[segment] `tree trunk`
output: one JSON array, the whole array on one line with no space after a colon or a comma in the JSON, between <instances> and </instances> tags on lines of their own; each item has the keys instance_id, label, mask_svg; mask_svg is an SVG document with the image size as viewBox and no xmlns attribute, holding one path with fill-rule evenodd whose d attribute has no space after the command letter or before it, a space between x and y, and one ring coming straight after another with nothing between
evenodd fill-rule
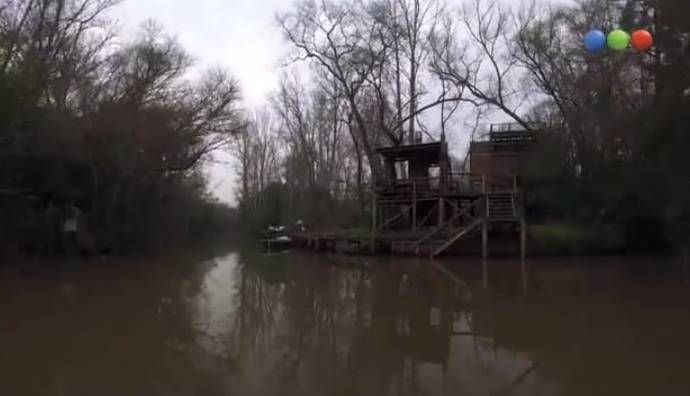
<instances>
[{"instance_id":1,"label":"tree trunk","mask_svg":"<svg viewBox=\"0 0 690 396\"><path fill-rule=\"evenodd\" d=\"M400 38L397 26L398 17L397 10L397 0L393 0L393 19L396 31L394 33L394 44L395 66L396 109L397 119L397 123L401 122L403 117L402 115L403 111L402 107L401 76L400 43ZM401 133L399 141L402 142L404 141L403 133Z\"/></svg>"},{"instance_id":2,"label":"tree trunk","mask_svg":"<svg viewBox=\"0 0 690 396\"><path fill-rule=\"evenodd\" d=\"M364 147L364 151L369 161L371 172L371 182L372 186L375 186L378 179L381 174L381 167L375 153L370 140L370 135L365 121L356 105L355 98L350 94L349 100L353 115L358 128L357 128L362 140L362 144Z\"/></svg>"},{"instance_id":3,"label":"tree trunk","mask_svg":"<svg viewBox=\"0 0 690 396\"><path fill-rule=\"evenodd\" d=\"M355 151L357 163L357 170L356 181L358 200L360 207L361 211L364 212L366 208L366 200L363 183L363 160L361 151L358 140L353 128L352 121L352 114L348 122L348 127Z\"/></svg>"},{"instance_id":4,"label":"tree trunk","mask_svg":"<svg viewBox=\"0 0 690 396\"><path fill-rule=\"evenodd\" d=\"M416 98L415 100L416 92L416 78L415 74L412 74L410 80L410 93L411 91L410 108L409 133L410 144L415 144L415 126L416 118L415 114L416 110ZM411 68L411 73L416 73L416 67L413 65Z\"/></svg>"}]
</instances>

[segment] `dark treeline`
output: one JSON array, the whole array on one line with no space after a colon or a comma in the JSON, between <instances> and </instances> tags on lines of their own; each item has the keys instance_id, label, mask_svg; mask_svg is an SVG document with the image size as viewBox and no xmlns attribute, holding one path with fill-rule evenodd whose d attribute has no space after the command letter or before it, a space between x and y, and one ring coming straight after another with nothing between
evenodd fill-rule
<instances>
[{"instance_id":1,"label":"dark treeline","mask_svg":"<svg viewBox=\"0 0 690 396\"><path fill-rule=\"evenodd\" d=\"M551 221L596 224L618 224L626 229L630 243L687 245L690 204L690 19L690 3L683 0L584 0L563 4L526 0L519 5L481 0L466 0L461 4L432 0L340 0L299 1L289 12L278 16L278 22L293 51L288 61L308 65L309 73L286 73L270 108L260 113L235 147L242 178L240 201L243 214L255 223L288 222L301 218L316 227L366 225L371 186L382 173L375 151L376 146L405 144L420 134L427 140L473 134L488 117L516 122L529 130L539 128L539 142L520 177L528 192L530 217L532 222ZM618 27L629 31L644 27L655 34L656 46L648 55L628 51L591 55L586 52L580 38L593 27L608 31Z\"/></svg>"},{"instance_id":2,"label":"dark treeline","mask_svg":"<svg viewBox=\"0 0 690 396\"><path fill-rule=\"evenodd\" d=\"M685 17L690 6L683 0L584 0L560 6L539 0L513 5L481 0L447 3L441 0L300 1L276 20L292 51L285 63L307 67L287 67L269 106L247 117L239 111L239 84L221 70L211 70L189 80L191 61L184 49L153 22L143 25L139 36L129 42L117 37L107 17L116 0L14 0L0 4L0 244L40 251L56 250L66 218L79 218L81 245L134 251L200 236L225 222L232 213L209 197L202 171L212 152L230 146L239 166L238 194L245 227L258 229L272 223L289 224L300 218L313 227L367 226L372 188L382 171L375 148L446 136L453 144L475 135L486 120L505 119L532 129L539 125L539 142L521 176L528 193L531 220L622 225L634 245L643 242L687 246L690 212L690 150L686 136L690 128L690 23ZM647 28L655 34L656 46L649 54L624 53L586 54L580 37L591 28L613 29ZM460 169L464 147L454 147Z\"/></svg>"},{"instance_id":3,"label":"dark treeline","mask_svg":"<svg viewBox=\"0 0 690 396\"><path fill-rule=\"evenodd\" d=\"M238 84L221 70L210 70L192 82L185 78L192 65L191 59L180 45L153 22L146 23L133 41L119 39L106 15L118 0L11 0L0 3L0 249L22 249L50 253L64 248L62 228L69 217L78 221L77 246L93 249L111 249L124 252L138 251L198 237L227 220L231 212L208 196L201 166L213 151L226 145L231 136L245 126L238 110L239 94Z\"/></svg>"}]
</instances>

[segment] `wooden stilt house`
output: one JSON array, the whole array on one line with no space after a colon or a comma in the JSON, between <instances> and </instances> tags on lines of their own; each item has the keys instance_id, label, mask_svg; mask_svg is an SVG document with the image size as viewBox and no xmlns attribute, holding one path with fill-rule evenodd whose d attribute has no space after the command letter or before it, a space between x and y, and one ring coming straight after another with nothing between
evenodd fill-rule
<instances>
[{"instance_id":1,"label":"wooden stilt house","mask_svg":"<svg viewBox=\"0 0 690 396\"><path fill-rule=\"evenodd\" d=\"M517 224L521 235L524 255L524 217L520 197L520 189L517 176L521 160L521 154L534 140L534 136L524 131L513 130L493 125L488 140L472 143L470 154L470 172L453 171L446 141L380 148L376 151L384 159L385 177L376 184L374 195L372 239L385 235L392 239L392 250L402 253L429 254L432 258L445 252L461 239L472 234L481 232L483 256L488 255L488 232L492 224L499 223Z\"/></svg>"}]
</instances>

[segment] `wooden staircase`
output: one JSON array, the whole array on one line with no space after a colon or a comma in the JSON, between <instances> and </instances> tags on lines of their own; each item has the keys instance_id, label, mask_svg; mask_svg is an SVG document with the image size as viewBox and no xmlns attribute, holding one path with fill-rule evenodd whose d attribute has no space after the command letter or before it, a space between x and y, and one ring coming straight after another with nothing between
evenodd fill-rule
<instances>
[{"instance_id":1,"label":"wooden staircase","mask_svg":"<svg viewBox=\"0 0 690 396\"><path fill-rule=\"evenodd\" d=\"M445 251L458 241L464 237L470 234L481 226L483 219L477 218L469 224L462 228L449 239L439 247L435 248L431 254L432 258L439 255Z\"/></svg>"},{"instance_id":2,"label":"wooden staircase","mask_svg":"<svg viewBox=\"0 0 690 396\"><path fill-rule=\"evenodd\" d=\"M488 219L491 221L515 221L518 217L518 213L516 205L516 195L512 192L498 192L487 194L486 201L487 199L487 209Z\"/></svg>"},{"instance_id":3,"label":"wooden staircase","mask_svg":"<svg viewBox=\"0 0 690 396\"><path fill-rule=\"evenodd\" d=\"M474 210L479 209L483 198L477 198L464 207L460 208L458 212L443 224L435 228L417 241L415 244L415 249L417 256L422 252L428 252L432 258L444 252L459 240L475 231L482 223L484 218L475 215Z\"/></svg>"},{"instance_id":4,"label":"wooden staircase","mask_svg":"<svg viewBox=\"0 0 690 396\"><path fill-rule=\"evenodd\" d=\"M511 191L506 192L493 192L487 193L476 199L460 210L453 217L418 240L414 245L414 250L418 256L423 252L433 258L445 252L460 240L488 226L488 222L514 222L519 221L519 215L516 192Z\"/></svg>"}]
</instances>

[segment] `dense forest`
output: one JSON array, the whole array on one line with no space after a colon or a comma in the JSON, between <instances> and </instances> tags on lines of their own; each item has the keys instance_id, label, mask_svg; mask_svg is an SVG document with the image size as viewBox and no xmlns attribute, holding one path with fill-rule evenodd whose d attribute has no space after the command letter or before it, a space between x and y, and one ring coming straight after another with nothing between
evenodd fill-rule
<instances>
[{"instance_id":1,"label":"dense forest","mask_svg":"<svg viewBox=\"0 0 690 396\"><path fill-rule=\"evenodd\" d=\"M662 240L684 248L690 233L690 19L690 3L684 0L605 0L496 2L487 0L300 0L275 19L291 52L285 60L279 85L266 106L254 111L242 110L239 83L221 69L209 70L190 80L191 57L155 21L144 24L138 37L128 42L120 37L108 15L118 0L8 0L0 8L0 248L50 252L55 249L56 225L76 209L88 234L85 244L121 251L136 251L203 236L228 224L234 213L210 196L203 171L216 150L227 150L236 158L240 227L256 230L273 223L289 224L300 219L312 227L367 226L372 187L383 170L375 148L444 137L452 143L457 167L464 166L465 145L491 120L507 120L539 133L539 139L520 177L528 193L531 222L616 223L640 241ZM619 27L629 32L644 27L655 35L655 48L645 55L630 51L587 54L581 37L593 27L607 31Z\"/></svg>"},{"instance_id":2,"label":"dense forest","mask_svg":"<svg viewBox=\"0 0 690 396\"><path fill-rule=\"evenodd\" d=\"M230 212L208 196L203 175L203 165L213 151L226 146L233 135L246 126L239 108L240 94L237 82L222 70L210 70L193 82L185 78L192 62L185 50L155 22L142 26L140 35L129 43L119 38L108 13L119 1L112 0L11 0L0 3L0 210L0 249L54 253L62 247L60 225L69 210L78 210L80 229L78 245L92 250L103 249L125 252L140 251L171 243L200 237L226 220Z\"/></svg>"},{"instance_id":3,"label":"dense forest","mask_svg":"<svg viewBox=\"0 0 690 396\"><path fill-rule=\"evenodd\" d=\"M375 156L375 147L405 144L420 134L428 141L445 136L451 142L464 142L482 132L481 124L496 119L514 122L538 133L538 142L520 176L527 191L530 221L581 224L616 224L625 229L630 245L688 245L690 204L690 32L690 3L682 0L584 0L556 3L539 0L526 0L521 3L466 0L460 4L439 0L301 1L277 20L292 51L285 64L302 66L297 72L286 71L270 107L256 115L235 147L241 178L240 203L246 220L264 224L273 221L289 222L299 218L320 227L366 225L370 188L381 174L380 159ZM643 27L655 35L655 49L643 54L630 51L588 54L581 39L592 28L610 31L618 27L629 32ZM454 147L458 167L463 165L466 147Z\"/></svg>"}]
</instances>

